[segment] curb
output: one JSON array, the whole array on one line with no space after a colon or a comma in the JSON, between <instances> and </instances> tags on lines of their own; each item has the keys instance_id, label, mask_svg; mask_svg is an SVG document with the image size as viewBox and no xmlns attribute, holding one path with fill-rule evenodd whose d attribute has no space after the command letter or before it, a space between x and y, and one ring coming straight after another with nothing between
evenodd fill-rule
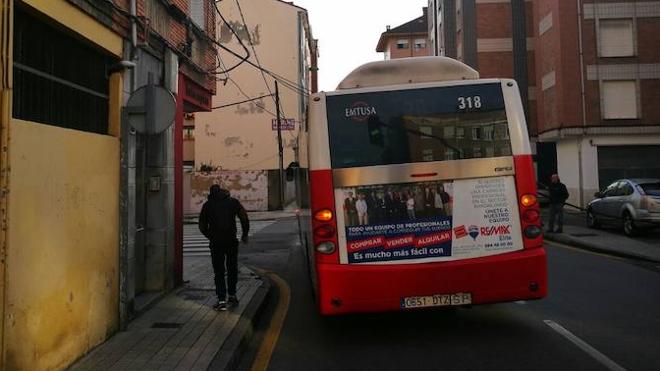
<instances>
[{"instance_id":1,"label":"curb","mask_svg":"<svg viewBox=\"0 0 660 371\"><path fill-rule=\"evenodd\" d=\"M257 290L245 309L239 321L221 347L215 355L208 367L207 370L236 370L240 363L242 355L245 353L254 335L257 324L267 305L268 299L272 286L269 279L252 271L259 276L263 283Z\"/></svg>"},{"instance_id":2,"label":"curb","mask_svg":"<svg viewBox=\"0 0 660 371\"><path fill-rule=\"evenodd\" d=\"M574 238L560 234L544 234L543 237L546 240L574 246L575 247L590 251L618 257L656 263L660 263L660 259L657 260L644 255L631 252L610 249L594 243L584 241L578 238Z\"/></svg>"}]
</instances>

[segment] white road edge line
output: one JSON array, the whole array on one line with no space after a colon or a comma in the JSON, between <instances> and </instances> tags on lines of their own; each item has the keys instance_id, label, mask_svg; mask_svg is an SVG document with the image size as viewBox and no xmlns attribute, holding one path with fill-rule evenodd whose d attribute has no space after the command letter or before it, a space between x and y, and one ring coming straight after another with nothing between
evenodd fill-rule
<instances>
[{"instance_id":1,"label":"white road edge line","mask_svg":"<svg viewBox=\"0 0 660 371\"><path fill-rule=\"evenodd\" d=\"M551 320L542 321L558 333L566 338L610 370L623 371L627 370L596 349L557 323Z\"/></svg>"}]
</instances>

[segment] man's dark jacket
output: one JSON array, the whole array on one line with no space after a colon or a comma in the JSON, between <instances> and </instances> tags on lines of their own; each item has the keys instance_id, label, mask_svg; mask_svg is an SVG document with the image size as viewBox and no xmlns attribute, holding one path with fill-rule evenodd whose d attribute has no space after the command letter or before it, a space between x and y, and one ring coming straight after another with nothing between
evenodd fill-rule
<instances>
[{"instance_id":1,"label":"man's dark jacket","mask_svg":"<svg viewBox=\"0 0 660 371\"><path fill-rule=\"evenodd\" d=\"M247 237L249 229L249 221L245 210L238 200L230 196L228 190L219 190L210 194L207 202L204 203L199 219L199 230L212 242L219 242L236 240L237 229L236 224L236 216L240 219L242 230L242 237L244 241Z\"/></svg>"},{"instance_id":2,"label":"man's dark jacket","mask_svg":"<svg viewBox=\"0 0 660 371\"><path fill-rule=\"evenodd\" d=\"M550 202L552 204L564 204L568 198L569 194L565 185L560 182L552 183L548 186Z\"/></svg>"}]
</instances>

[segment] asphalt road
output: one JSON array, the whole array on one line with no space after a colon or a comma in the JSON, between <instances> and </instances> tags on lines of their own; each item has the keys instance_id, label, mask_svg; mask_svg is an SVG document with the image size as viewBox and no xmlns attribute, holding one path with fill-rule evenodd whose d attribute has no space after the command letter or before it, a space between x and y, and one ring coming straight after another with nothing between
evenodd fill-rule
<instances>
[{"instance_id":1,"label":"asphalt road","mask_svg":"<svg viewBox=\"0 0 660 371\"><path fill-rule=\"evenodd\" d=\"M399 313L376 314L323 318L318 315L311 296L302 253L297 237L295 219L278 221L253 236L250 246L242 251L240 259L245 264L274 272L286 281L291 289L291 303L268 368L272 370L501 370L602 370L607 369L660 370L660 267L552 245L547 246L549 262L549 297L539 301ZM249 369L256 349L262 339L257 336L239 369ZM262 325L264 329L270 325L267 310ZM276 297L269 302L271 307L277 304Z\"/></svg>"}]
</instances>

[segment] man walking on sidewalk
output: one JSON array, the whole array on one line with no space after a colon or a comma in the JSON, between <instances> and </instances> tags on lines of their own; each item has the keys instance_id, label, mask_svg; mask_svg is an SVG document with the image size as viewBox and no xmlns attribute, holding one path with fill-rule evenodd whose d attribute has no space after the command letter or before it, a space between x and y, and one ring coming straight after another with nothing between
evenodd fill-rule
<instances>
[{"instance_id":1,"label":"man walking on sidewalk","mask_svg":"<svg viewBox=\"0 0 660 371\"><path fill-rule=\"evenodd\" d=\"M550 212L550 218L547 232L550 233L554 232L555 219L557 219L557 226L556 233L562 233L563 229L563 207L569 196L566 186L560 182L559 176L556 173L551 176L551 183L549 186Z\"/></svg>"},{"instance_id":2,"label":"man walking on sidewalk","mask_svg":"<svg viewBox=\"0 0 660 371\"><path fill-rule=\"evenodd\" d=\"M213 309L220 310L227 310L227 300L232 307L238 304L236 292L238 269L238 246L236 222L236 216L240 219L242 230L241 240L246 244L248 239L249 222L246 211L238 200L230 196L229 191L221 189L219 185L213 185L210 189L210 193L202 208L199 219L199 229L210 242L210 246L216 291L218 301ZM225 282L225 264L227 272L227 282Z\"/></svg>"}]
</instances>

